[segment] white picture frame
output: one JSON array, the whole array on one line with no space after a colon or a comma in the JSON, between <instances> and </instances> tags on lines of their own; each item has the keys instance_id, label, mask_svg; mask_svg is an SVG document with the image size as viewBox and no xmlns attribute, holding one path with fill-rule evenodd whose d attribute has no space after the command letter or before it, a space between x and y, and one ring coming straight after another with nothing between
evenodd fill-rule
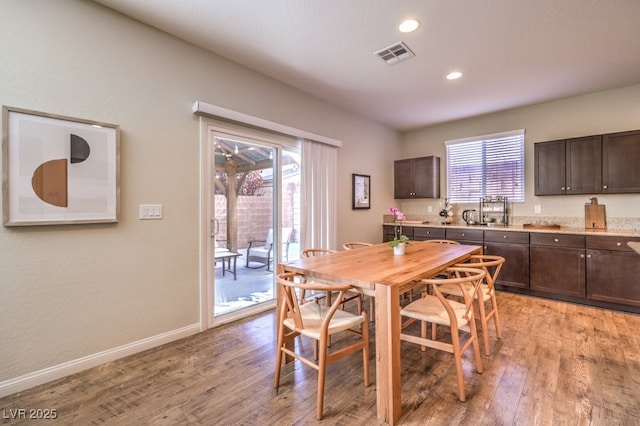
<instances>
[{"instance_id":1,"label":"white picture frame","mask_svg":"<svg viewBox=\"0 0 640 426\"><path fill-rule=\"evenodd\" d=\"M12 226L100 223L119 222L119 126L105 123L68 117L11 107L3 106L2 164L3 176L3 226Z\"/></svg>"}]
</instances>

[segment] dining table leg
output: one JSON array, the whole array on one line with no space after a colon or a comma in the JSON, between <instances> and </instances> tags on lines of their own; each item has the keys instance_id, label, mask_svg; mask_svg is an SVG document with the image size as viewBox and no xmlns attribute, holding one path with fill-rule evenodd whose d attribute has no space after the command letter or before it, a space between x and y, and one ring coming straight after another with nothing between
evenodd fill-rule
<instances>
[{"instance_id":1,"label":"dining table leg","mask_svg":"<svg viewBox=\"0 0 640 426\"><path fill-rule=\"evenodd\" d=\"M401 325L399 295L398 287L386 285L377 284L375 288L375 305L376 377L377 399L377 419L393 426L402 416L401 396L401 373L400 340Z\"/></svg>"}]
</instances>

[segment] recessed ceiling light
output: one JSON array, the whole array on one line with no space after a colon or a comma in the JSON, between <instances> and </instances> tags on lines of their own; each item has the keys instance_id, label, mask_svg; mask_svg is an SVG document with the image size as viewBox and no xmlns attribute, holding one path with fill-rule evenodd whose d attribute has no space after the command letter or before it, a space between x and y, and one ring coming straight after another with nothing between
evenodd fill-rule
<instances>
[{"instance_id":1,"label":"recessed ceiling light","mask_svg":"<svg viewBox=\"0 0 640 426\"><path fill-rule=\"evenodd\" d=\"M458 71L455 71L450 73L445 77L449 80L454 80L460 78L462 75L462 73Z\"/></svg>"},{"instance_id":2,"label":"recessed ceiling light","mask_svg":"<svg viewBox=\"0 0 640 426\"><path fill-rule=\"evenodd\" d=\"M400 32L407 33L415 31L418 27L419 27L420 23L418 20L414 19L408 19L404 21L398 27Z\"/></svg>"}]
</instances>

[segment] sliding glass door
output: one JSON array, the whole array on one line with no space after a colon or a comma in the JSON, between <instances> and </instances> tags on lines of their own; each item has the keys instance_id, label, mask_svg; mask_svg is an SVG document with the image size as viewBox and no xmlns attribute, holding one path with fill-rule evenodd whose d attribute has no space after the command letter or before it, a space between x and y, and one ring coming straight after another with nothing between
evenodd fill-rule
<instances>
[{"instance_id":1,"label":"sliding glass door","mask_svg":"<svg viewBox=\"0 0 640 426\"><path fill-rule=\"evenodd\" d=\"M210 252L213 258L211 269L208 274L211 313L210 324L225 322L275 306L275 268L279 259L290 260L299 257L300 203L300 155L298 146L282 145L250 136L212 132L210 140L211 216L209 233L211 240Z\"/></svg>"}]
</instances>

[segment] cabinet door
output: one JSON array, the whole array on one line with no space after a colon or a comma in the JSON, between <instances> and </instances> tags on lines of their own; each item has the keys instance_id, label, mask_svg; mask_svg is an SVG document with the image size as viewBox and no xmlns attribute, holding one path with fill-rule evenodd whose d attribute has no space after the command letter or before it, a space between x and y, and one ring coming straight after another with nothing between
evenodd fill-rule
<instances>
[{"instance_id":1,"label":"cabinet door","mask_svg":"<svg viewBox=\"0 0 640 426\"><path fill-rule=\"evenodd\" d=\"M394 229L395 227L391 225L383 225L383 242L388 242L394 239Z\"/></svg>"},{"instance_id":2,"label":"cabinet door","mask_svg":"<svg viewBox=\"0 0 640 426\"><path fill-rule=\"evenodd\" d=\"M538 246L530 246L530 289L535 290L577 297L585 297L585 249L575 248Z\"/></svg>"},{"instance_id":3,"label":"cabinet door","mask_svg":"<svg viewBox=\"0 0 640 426\"><path fill-rule=\"evenodd\" d=\"M565 140L544 142L534 144L535 166L535 195L560 195L565 194L566 164L566 157Z\"/></svg>"},{"instance_id":4,"label":"cabinet door","mask_svg":"<svg viewBox=\"0 0 640 426\"><path fill-rule=\"evenodd\" d=\"M529 246L525 244L493 243L485 243L484 250L484 254L496 255L504 257L505 261L498 277L497 284L507 286L522 288L529 288Z\"/></svg>"},{"instance_id":5,"label":"cabinet door","mask_svg":"<svg viewBox=\"0 0 640 426\"><path fill-rule=\"evenodd\" d=\"M640 256L634 252L621 251L595 250L587 249L587 298L600 301L636 306L640 306L640 282L638 278L640 274Z\"/></svg>"},{"instance_id":6,"label":"cabinet door","mask_svg":"<svg viewBox=\"0 0 640 426\"><path fill-rule=\"evenodd\" d=\"M440 170L439 157L431 156L429 157L417 158L413 160L413 173L414 197L419 198L440 198L440 187L439 182Z\"/></svg>"},{"instance_id":7,"label":"cabinet door","mask_svg":"<svg viewBox=\"0 0 640 426\"><path fill-rule=\"evenodd\" d=\"M640 193L640 170L638 166L640 163L640 131L625 132L603 135L603 174L602 193Z\"/></svg>"},{"instance_id":8,"label":"cabinet door","mask_svg":"<svg viewBox=\"0 0 640 426\"><path fill-rule=\"evenodd\" d=\"M566 140L566 194L597 194L601 192L602 182L602 137L598 135L586 137L570 139Z\"/></svg>"},{"instance_id":9,"label":"cabinet door","mask_svg":"<svg viewBox=\"0 0 640 426\"><path fill-rule=\"evenodd\" d=\"M394 162L394 198L397 199L414 198L413 181L413 162L410 158L406 160L399 160Z\"/></svg>"}]
</instances>

